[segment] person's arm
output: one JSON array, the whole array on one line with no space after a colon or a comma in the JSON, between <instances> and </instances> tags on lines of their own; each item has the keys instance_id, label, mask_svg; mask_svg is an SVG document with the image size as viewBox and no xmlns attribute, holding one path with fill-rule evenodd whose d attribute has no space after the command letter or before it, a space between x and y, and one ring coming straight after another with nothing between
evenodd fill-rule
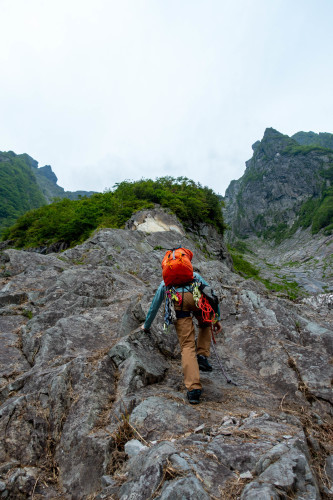
<instances>
[{"instance_id":1,"label":"person's arm","mask_svg":"<svg viewBox=\"0 0 333 500\"><path fill-rule=\"evenodd\" d=\"M209 284L203 279L199 273L195 272L194 271L194 276L203 284L207 286L209 286ZM218 303L218 308L217 312L218 316L218 323L220 322L221 318L220 309ZM215 333L219 333L222 329L222 327L220 324L220 329Z\"/></svg>"},{"instance_id":2,"label":"person's arm","mask_svg":"<svg viewBox=\"0 0 333 500\"><path fill-rule=\"evenodd\" d=\"M163 301L165 296L165 289L164 282L162 281L157 290L154 297L146 317L143 327L144 330L149 330L154 319L159 309L159 308Z\"/></svg>"}]
</instances>

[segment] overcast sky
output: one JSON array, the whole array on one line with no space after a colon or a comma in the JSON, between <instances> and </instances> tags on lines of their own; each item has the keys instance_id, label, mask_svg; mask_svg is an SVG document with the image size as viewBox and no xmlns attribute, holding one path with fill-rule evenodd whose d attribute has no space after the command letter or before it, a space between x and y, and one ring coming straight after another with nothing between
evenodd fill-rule
<instances>
[{"instance_id":1,"label":"overcast sky","mask_svg":"<svg viewBox=\"0 0 333 500\"><path fill-rule=\"evenodd\" d=\"M244 173L245 163L252 155L251 145L263 136L266 127L273 127L289 136L298 131L333 132L333 0L0 0L0 150L27 153L39 162L39 167L49 163L58 177L58 184L68 190L80 189L102 191L125 179L153 178L166 175L189 177L223 194L232 179L237 179Z\"/></svg>"}]
</instances>

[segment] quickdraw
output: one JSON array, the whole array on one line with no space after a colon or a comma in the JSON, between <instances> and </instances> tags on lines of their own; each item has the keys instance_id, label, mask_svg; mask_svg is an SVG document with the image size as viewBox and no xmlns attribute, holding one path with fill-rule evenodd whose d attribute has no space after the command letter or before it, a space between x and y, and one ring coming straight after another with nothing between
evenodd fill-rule
<instances>
[{"instance_id":1,"label":"quickdraw","mask_svg":"<svg viewBox=\"0 0 333 500\"><path fill-rule=\"evenodd\" d=\"M182 302L182 295L178 292L172 287L166 291L165 311L163 328L165 332L168 332L169 326L174 323L175 323L177 319L174 304L176 301L180 306Z\"/></svg>"},{"instance_id":2,"label":"quickdraw","mask_svg":"<svg viewBox=\"0 0 333 500\"><path fill-rule=\"evenodd\" d=\"M194 301L197 307L202 294L201 293L199 289L199 286L198 282L194 282L192 285L192 293Z\"/></svg>"},{"instance_id":3,"label":"quickdraw","mask_svg":"<svg viewBox=\"0 0 333 500\"><path fill-rule=\"evenodd\" d=\"M170 289L166 291L167 296L170 300L178 302L178 305L181 305L182 301L182 297L180 293L175 290L174 288L170 288Z\"/></svg>"}]
</instances>

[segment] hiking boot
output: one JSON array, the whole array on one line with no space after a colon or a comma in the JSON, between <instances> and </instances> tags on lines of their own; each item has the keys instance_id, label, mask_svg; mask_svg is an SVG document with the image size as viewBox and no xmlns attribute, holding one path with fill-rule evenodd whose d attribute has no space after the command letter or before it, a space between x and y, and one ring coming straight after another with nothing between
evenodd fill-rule
<instances>
[{"instance_id":1,"label":"hiking boot","mask_svg":"<svg viewBox=\"0 0 333 500\"><path fill-rule=\"evenodd\" d=\"M187 397L189 401L190 404L198 404L200 403L201 389L194 389L190 391L187 391Z\"/></svg>"},{"instance_id":2,"label":"hiking boot","mask_svg":"<svg viewBox=\"0 0 333 500\"><path fill-rule=\"evenodd\" d=\"M213 369L209 362L208 361L207 357L202 355L197 355L197 357L199 368L200 370L208 372L212 371Z\"/></svg>"}]
</instances>

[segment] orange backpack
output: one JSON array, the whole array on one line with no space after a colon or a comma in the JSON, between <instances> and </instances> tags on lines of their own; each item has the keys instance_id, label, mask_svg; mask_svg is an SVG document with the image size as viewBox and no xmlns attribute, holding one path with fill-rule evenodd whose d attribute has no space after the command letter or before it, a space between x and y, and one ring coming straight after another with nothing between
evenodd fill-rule
<instances>
[{"instance_id":1,"label":"orange backpack","mask_svg":"<svg viewBox=\"0 0 333 500\"><path fill-rule=\"evenodd\" d=\"M194 280L193 271L193 267L191 263L192 258L193 254L191 250L180 247L179 248L168 250L165 255L162 261L162 274L164 282L166 286L186 284L191 282Z\"/></svg>"}]
</instances>

